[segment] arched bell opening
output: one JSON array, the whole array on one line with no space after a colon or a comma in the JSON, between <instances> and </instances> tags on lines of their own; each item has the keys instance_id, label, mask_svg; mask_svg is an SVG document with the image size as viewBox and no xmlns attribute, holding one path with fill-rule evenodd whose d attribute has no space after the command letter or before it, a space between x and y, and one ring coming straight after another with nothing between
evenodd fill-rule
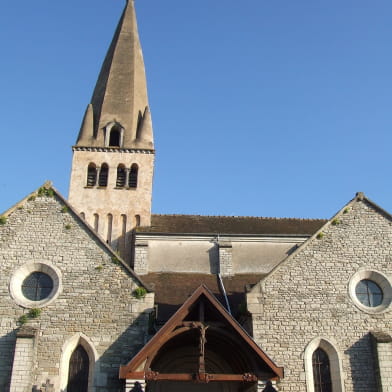
<instances>
[{"instance_id":1,"label":"arched bell opening","mask_svg":"<svg viewBox=\"0 0 392 392\"><path fill-rule=\"evenodd\" d=\"M105 147L117 148L121 148L123 146L124 132L124 128L119 123L115 122L110 122L104 127Z\"/></svg>"},{"instance_id":2,"label":"arched bell opening","mask_svg":"<svg viewBox=\"0 0 392 392\"><path fill-rule=\"evenodd\" d=\"M121 133L121 129L118 127L114 126L111 130L110 132L109 141L109 146L112 147L120 147Z\"/></svg>"}]
</instances>

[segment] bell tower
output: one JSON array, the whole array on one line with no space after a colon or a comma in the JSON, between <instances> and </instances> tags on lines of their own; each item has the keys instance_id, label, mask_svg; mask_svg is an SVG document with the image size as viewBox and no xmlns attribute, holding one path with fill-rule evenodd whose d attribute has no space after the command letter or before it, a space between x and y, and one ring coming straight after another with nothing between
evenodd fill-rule
<instances>
[{"instance_id":1,"label":"bell tower","mask_svg":"<svg viewBox=\"0 0 392 392\"><path fill-rule=\"evenodd\" d=\"M153 132L148 100L144 61L138 33L134 4L134 0L128 0L102 66L90 103L87 108L76 143L73 147L73 156L69 195L69 202L78 210L81 215L113 248L118 250L123 258L129 262L131 253L129 233L137 226L149 226L151 218L151 206L154 157Z\"/></svg>"}]
</instances>

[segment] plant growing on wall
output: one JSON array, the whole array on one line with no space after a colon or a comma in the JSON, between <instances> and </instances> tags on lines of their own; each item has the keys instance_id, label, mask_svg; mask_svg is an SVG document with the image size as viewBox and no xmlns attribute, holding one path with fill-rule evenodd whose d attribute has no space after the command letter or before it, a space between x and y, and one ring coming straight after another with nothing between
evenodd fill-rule
<instances>
[{"instance_id":1,"label":"plant growing on wall","mask_svg":"<svg viewBox=\"0 0 392 392\"><path fill-rule=\"evenodd\" d=\"M0 225L5 225L7 221L7 218L4 216L0 216Z\"/></svg>"},{"instance_id":2,"label":"plant growing on wall","mask_svg":"<svg viewBox=\"0 0 392 392\"><path fill-rule=\"evenodd\" d=\"M38 191L38 196L41 197L43 196L52 197L54 196L54 191L50 188L41 187Z\"/></svg>"},{"instance_id":3,"label":"plant growing on wall","mask_svg":"<svg viewBox=\"0 0 392 392\"><path fill-rule=\"evenodd\" d=\"M135 298L140 299L144 298L147 293L147 290L143 287L137 287L132 293Z\"/></svg>"},{"instance_id":4,"label":"plant growing on wall","mask_svg":"<svg viewBox=\"0 0 392 392\"><path fill-rule=\"evenodd\" d=\"M32 308L28 313L28 318L33 319L39 317L41 314L41 309L37 308Z\"/></svg>"},{"instance_id":5,"label":"plant growing on wall","mask_svg":"<svg viewBox=\"0 0 392 392\"><path fill-rule=\"evenodd\" d=\"M21 326L22 325L26 324L29 320L38 318L41 314L41 309L37 308L31 308L27 314L24 314L19 317L18 322Z\"/></svg>"},{"instance_id":6,"label":"plant growing on wall","mask_svg":"<svg viewBox=\"0 0 392 392\"><path fill-rule=\"evenodd\" d=\"M19 324L22 325L26 324L28 320L28 317L25 313L24 315L20 316L18 320Z\"/></svg>"}]
</instances>

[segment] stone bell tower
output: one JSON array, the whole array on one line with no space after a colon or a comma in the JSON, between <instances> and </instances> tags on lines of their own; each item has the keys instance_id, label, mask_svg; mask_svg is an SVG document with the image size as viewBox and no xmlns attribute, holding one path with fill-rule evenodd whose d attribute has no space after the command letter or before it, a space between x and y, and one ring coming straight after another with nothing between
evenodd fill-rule
<instances>
[{"instance_id":1,"label":"stone bell tower","mask_svg":"<svg viewBox=\"0 0 392 392\"><path fill-rule=\"evenodd\" d=\"M87 108L76 144L73 148L73 157L69 196L69 202L79 211L81 215L113 248L118 250L123 258L129 261L131 252L129 233L136 226L149 226L151 218L151 206L154 157L153 133L147 93L147 88L143 56L138 34L137 24L133 0L128 0L118 25L100 72L90 103Z\"/></svg>"}]
</instances>

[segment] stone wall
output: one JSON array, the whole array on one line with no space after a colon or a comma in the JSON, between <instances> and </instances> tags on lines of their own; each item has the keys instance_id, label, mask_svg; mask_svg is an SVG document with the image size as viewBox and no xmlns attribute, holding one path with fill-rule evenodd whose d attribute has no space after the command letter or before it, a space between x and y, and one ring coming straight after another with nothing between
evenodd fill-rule
<instances>
[{"instance_id":1,"label":"stone wall","mask_svg":"<svg viewBox=\"0 0 392 392\"><path fill-rule=\"evenodd\" d=\"M118 371L120 364L126 364L145 342L148 320L148 313L153 309L153 294L147 294L143 299L136 299L132 294L133 290L142 284L118 259L103 243L94 236L69 208L65 208L61 199L55 196L33 197L15 207L8 216L6 224L0 226L0 346L1 350L0 363L0 390L8 392L17 331L20 327L19 318L28 314L29 309L18 305L17 299L12 298L9 291L11 278L24 266L32 264L50 266L59 271L59 294L53 301L41 307L41 312L37 318L27 318L27 325L37 329L35 356L31 384L39 387L49 380L56 392L62 390L67 383L67 373L63 371L68 365L64 360L72 347L79 343L85 345L94 363L91 376L95 386L94 392L117 392L123 383L118 380Z\"/></svg>"},{"instance_id":2,"label":"stone wall","mask_svg":"<svg viewBox=\"0 0 392 392\"><path fill-rule=\"evenodd\" d=\"M89 150L84 151L74 150L73 157L69 197L69 202L74 206L78 213L83 213L87 222L93 227L98 226L97 231L101 237L108 241L118 251L129 264L131 256L131 230L137 225L136 214L140 217L139 226L149 226L151 221L151 202L154 161L154 153L127 152L127 150L113 149L105 152L100 149L99 151ZM87 176L87 168L90 163L94 163L98 167L105 163L109 166L108 181L106 188L97 186L91 187L86 186ZM118 165L124 165L128 170L134 164L138 164L138 179L136 188L131 188L127 186L120 188L116 187ZM108 214L112 216L109 224Z\"/></svg>"},{"instance_id":3,"label":"stone wall","mask_svg":"<svg viewBox=\"0 0 392 392\"><path fill-rule=\"evenodd\" d=\"M334 356L333 378L339 377L341 385L333 391L358 392L377 391L376 364L369 331L381 331L390 335L392 331L392 305L379 312L364 311L350 294L349 286L355 276L370 271L376 271L388 279L383 299L390 302L390 284L392 276L392 223L390 217L368 201L358 197L345 208L322 229L322 234L316 235L282 263L248 295L248 308L253 314L253 329L256 341L277 364L285 368L285 377L279 385L280 391L310 392L314 389L311 380L311 367L305 368L308 359L306 348L317 339L327 347L330 355Z\"/></svg>"}]
</instances>

